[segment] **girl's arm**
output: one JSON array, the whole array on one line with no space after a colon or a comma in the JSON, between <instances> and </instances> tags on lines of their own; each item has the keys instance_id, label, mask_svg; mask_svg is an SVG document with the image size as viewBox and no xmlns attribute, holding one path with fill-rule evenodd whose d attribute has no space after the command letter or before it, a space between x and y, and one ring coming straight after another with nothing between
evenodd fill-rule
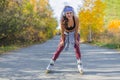
<instances>
[{"instance_id":1,"label":"girl's arm","mask_svg":"<svg viewBox=\"0 0 120 80\"><path fill-rule=\"evenodd\" d=\"M61 20L61 33L62 41L64 42L65 37L64 32L64 26Z\"/></svg>"},{"instance_id":2,"label":"girl's arm","mask_svg":"<svg viewBox=\"0 0 120 80\"><path fill-rule=\"evenodd\" d=\"M78 35L79 24L79 20L76 16L75 19L76 23L75 32L75 43L77 41Z\"/></svg>"}]
</instances>

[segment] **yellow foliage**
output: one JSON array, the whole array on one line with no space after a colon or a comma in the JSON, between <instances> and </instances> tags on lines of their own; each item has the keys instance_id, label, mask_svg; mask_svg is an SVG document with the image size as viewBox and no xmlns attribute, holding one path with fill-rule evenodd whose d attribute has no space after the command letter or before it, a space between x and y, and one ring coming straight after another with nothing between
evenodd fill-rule
<instances>
[{"instance_id":1,"label":"yellow foliage","mask_svg":"<svg viewBox=\"0 0 120 80\"><path fill-rule=\"evenodd\" d=\"M116 33L120 32L120 20L112 20L108 25L108 31L112 33Z\"/></svg>"},{"instance_id":2,"label":"yellow foliage","mask_svg":"<svg viewBox=\"0 0 120 80\"><path fill-rule=\"evenodd\" d=\"M36 0L30 0L30 2L33 6L34 10L34 12L37 12L37 4Z\"/></svg>"},{"instance_id":3,"label":"yellow foliage","mask_svg":"<svg viewBox=\"0 0 120 80\"><path fill-rule=\"evenodd\" d=\"M43 11L44 9L48 4L48 0L41 0L39 1L40 7L40 11Z\"/></svg>"},{"instance_id":4,"label":"yellow foliage","mask_svg":"<svg viewBox=\"0 0 120 80\"><path fill-rule=\"evenodd\" d=\"M44 7L48 5L48 0L40 0L39 3L40 1L40 6Z\"/></svg>"},{"instance_id":5,"label":"yellow foliage","mask_svg":"<svg viewBox=\"0 0 120 80\"><path fill-rule=\"evenodd\" d=\"M40 31L38 35L44 40L46 39L47 34L43 33L45 32Z\"/></svg>"},{"instance_id":6,"label":"yellow foliage","mask_svg":"<svg viewBox=\"0 0 120 80\"><path fill-rule=\"evenodd\" d=\"M105 13L104 15L105 4L100 0L94 0L96 1L90 0L85 0L85 3L83 7L79 13L80 27L81 37L85 39L85 41L88 37L90 33L89 34L91 28L92 34L100 34L100 31L101 33L104 29L103 27L104 25L104 17ZM94 36L95 38L95 35L91 35Z\"/></svg>"},{"instance_id":7,"label":"yellow foliage","mask_svg":"<svg viewBox=\"0 0 120 80\"><path fill-rule=\"evenodd\" d=\"M24 0L23 3L22 7L23 6L22 12L23 10L23 13L27 15L28 14L29 14L33 13L34 9L34 7L31 3L31 1Z\"/></svg>"},{"instance_id":8,"label":"yellow foliage","mask_svg":"<svg viewBox=\"0 0 120 80\"><path fill-rule=\"evenodd\" d=\"M26 29L25 35L26 34L27 35L26 39L31 40L33 40L35 35L33 34L37 31L31 26L27 28Z\"/></svg>"}]
</instances>

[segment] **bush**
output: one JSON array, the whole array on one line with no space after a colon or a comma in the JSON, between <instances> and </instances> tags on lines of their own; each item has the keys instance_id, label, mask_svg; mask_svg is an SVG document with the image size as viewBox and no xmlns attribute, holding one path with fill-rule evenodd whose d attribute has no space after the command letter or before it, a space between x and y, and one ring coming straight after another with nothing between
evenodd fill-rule
<instances>
[{"instance_id":1,"label":"bush","mask_svg":"<svg viewBox=\"0 0 120 80\"><path fill-rule=\"evenodd\" d=\"M56 19L52 17L52 11L49 5L49 4L45 3L48 4L42 8L43 9L41 13L41 10L40 11L39 7L41 7L40 5L36 7L38 7L38 9L34 10L36 6L31 3L31 0L30 1L26 0L24 0L20 2L12 0L1 0L0 3L0 16L0 45L7 45L19 43L31 42L29 43L36 42L40 42L44 40L48 39L54 36L55 29L57 25L57 23Z\"/></svg>"}]
</instances>

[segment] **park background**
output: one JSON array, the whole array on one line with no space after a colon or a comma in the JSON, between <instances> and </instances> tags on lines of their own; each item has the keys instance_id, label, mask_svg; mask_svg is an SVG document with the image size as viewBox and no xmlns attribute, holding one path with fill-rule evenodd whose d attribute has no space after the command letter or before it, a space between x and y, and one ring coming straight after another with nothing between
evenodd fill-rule
<instances>
[{"instance_id":1,"label":"park background","mask_svg":"<svg viewBox=\"0 0 120 80\"><path fill-rule=\"evenodd\" d=\"M22 47L26 47L35 44L39 44L44 42L50 39L59 34L60 34L60 29L58 28L59 24L59 19L55 17L54 9L50 3L51 0L0 0L0 52L1 54L8 51L21 48ZM118 49L120 49L120 4L120 0L84 0L82 4L78 5L77 12L80 22L80 27L79 31L81 35L81 42L89 43L95 45L111 48ZM65 1L65 5L68 4L72 0L66 0L69 2L67 3ZM59 16L60 15L62 14L58 12ZM58 3L53 3L56 4ZM58 6L53 6L56 7Z\"/></svg>"}]
</instances>

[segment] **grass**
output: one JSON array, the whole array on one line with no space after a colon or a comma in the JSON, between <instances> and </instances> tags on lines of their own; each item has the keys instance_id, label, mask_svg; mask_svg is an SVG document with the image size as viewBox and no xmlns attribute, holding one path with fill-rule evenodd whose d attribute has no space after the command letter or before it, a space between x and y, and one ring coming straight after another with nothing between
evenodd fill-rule
<instances>
[{"instance_id":1,"label":"grass","mask_svg":"<svg viewBox=\"0 0 120 80\"><path fill-rule=\"evenodd\" d=\"M19 49L20 46L14 45L10 45L8 46L1 46L0 49L0 54L2 54L9 51Z\"/></svg>"},{"instance_id":2,"label":"grass","mask_svg":"<svg viewBox=\"0 0 120 80\"><path fill-rule=\"evenodd\" d=\"M112 49L120 49L120 45L119 47L117 44L106 44L102 46L105 47Z\"/></svg>"},{"instance_id":3,"label":"grass","mask_svg":"<svg viewBox=\"0 0 120 80\"><path fill-rule=\"evenodd\" d=\"M5 53L10 51L19 49L25 47L30 46L36 44L38 44L38 42L36 43L29 43L25 42L27 43L21 43L9 45L3 46L0 47L0 54L5 54ZM39 43L41 43L40 41Z\"/></svg>"},{"instance_id":4,"label":"grass","mask_svg":"<svg viewBox=\"0 0 120 80\"><path fill-rule=\"evenodd\" d=\"M98 46L107 48L112 49L119 49L120 51L120 45L112 43L108 43L100 42L92 42L91 44Z\"/></svg>"},{"instance_id":5,"label":"grass","mask_svg":"<svg viewBox=\"0 0 120 80\"><path fill-rule=\"evenodd\" d=\"M0 46L0 55L3 54L5 54L7 52L19 49L25 47L26 47L37 44L44 43L46 40L47 42L47 39L43 39L45 40L42 40L38 42L23 42L10 45L2 46Z\"/></svg>"}]
</instances>

